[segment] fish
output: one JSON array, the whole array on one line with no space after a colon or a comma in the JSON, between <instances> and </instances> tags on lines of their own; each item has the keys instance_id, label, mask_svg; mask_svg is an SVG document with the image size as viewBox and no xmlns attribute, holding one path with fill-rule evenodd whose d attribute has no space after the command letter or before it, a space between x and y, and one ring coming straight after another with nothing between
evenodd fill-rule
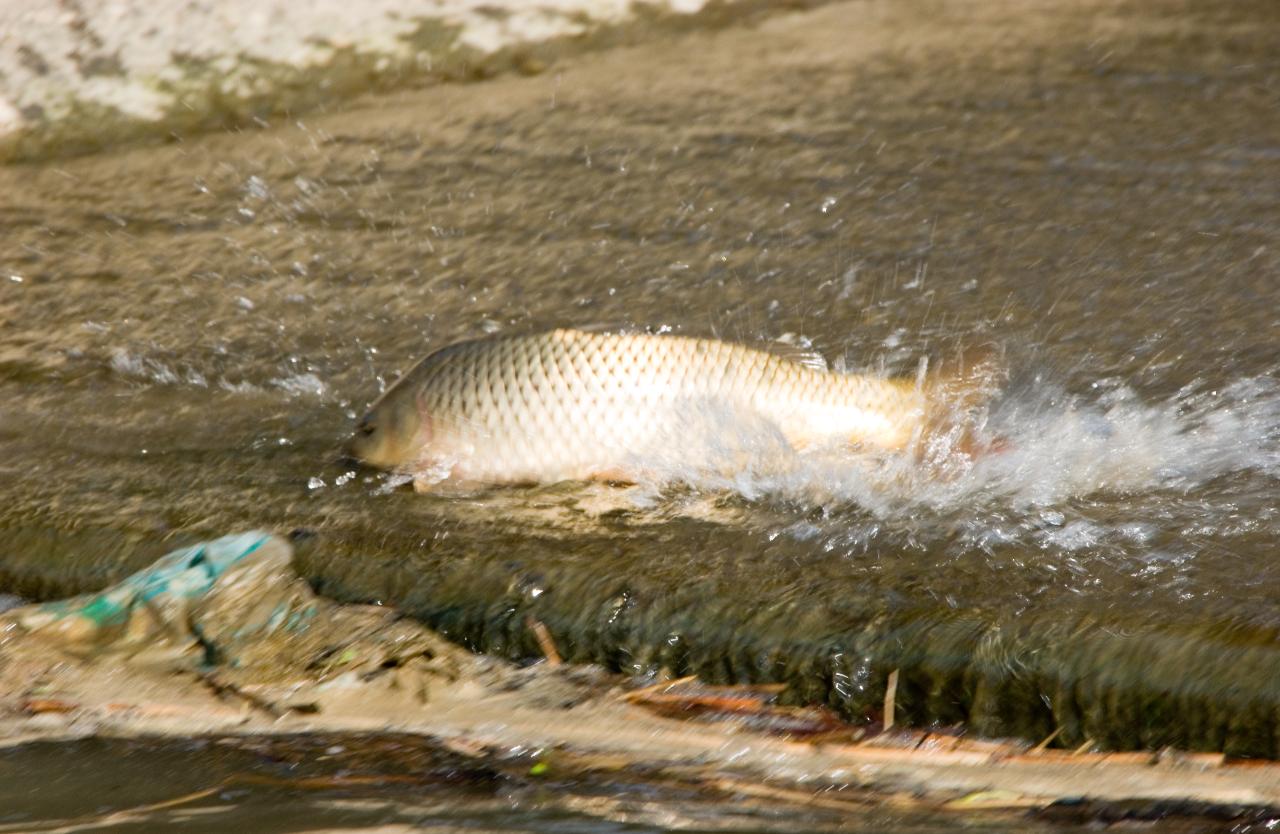
<instances>
[{"instance_id":1,"label":"fish","mask_svg":"<svg viewBox=\"0 0 1280 834\"><path fill-rule=\"evenodd\" d=\"M814 355L670 333L604 332L562 328L540 333L493 336L455 343L430 353L390 387L359 420L348 447L349 456L365 465L413 477L415 489L428 492L445 485L545 484L566 481L634 482L652 475L645 461L676 460L689 468L727 465L715 452L715 435L749 426L764 427L781 446L799 455L818 448L876 452L919 451L930 437L957 432L955 415L986 399L998 374L991 363L973 363L961 374L892 378L831 371ZM740 463L752 453L750 444L728 457Z\"/></svg>"}]
</instances>

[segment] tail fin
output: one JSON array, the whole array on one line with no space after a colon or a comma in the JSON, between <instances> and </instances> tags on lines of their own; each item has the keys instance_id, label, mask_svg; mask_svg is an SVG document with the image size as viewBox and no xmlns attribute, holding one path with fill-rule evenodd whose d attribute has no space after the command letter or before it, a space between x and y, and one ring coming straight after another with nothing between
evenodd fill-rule
<instances>
[{"instance_id":1,"label":"tail fin","mask_svg":"<svg viewBox=\"0 0 1280 834\"><path fill-rule=\"evenodd\" d=\"M917 456L924 462L940 463L957 455L972 459L1002 450L1005 445L1001 438L989 436L985 432L990 403L1009 378L1003 349L998 345L989 344L964 349L932 371L923 366L917 382L925 396L925 413L915 446Z\"/></svg>"}]
</instances>

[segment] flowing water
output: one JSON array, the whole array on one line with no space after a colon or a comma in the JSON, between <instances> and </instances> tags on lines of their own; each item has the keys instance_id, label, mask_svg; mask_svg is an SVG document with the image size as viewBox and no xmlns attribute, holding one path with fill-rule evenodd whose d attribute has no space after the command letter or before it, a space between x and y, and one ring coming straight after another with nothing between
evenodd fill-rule
<instances>
[{"instance_id":1,"label":"flowing water","mask_svg":"<svg viewBox=\"0 0 1280 834\"><path fill-rule=\"evenodd\" d=\"M1056 744L1219 749L1242 755L1280 755L1280 58L1280 15L1263 0L1208 8L1174 2L1066 4L849 3L576 60L540 75L385 95L271 128L0 170L0 591L41 598L99 586L187 539L251 527L315 532L301 569L326 594L399 605L468 645L520 658L539 654L525 617L545 621L566 655L646 675L697 673L711 680L786 680L792 700L828 702L853 720L871 716L896 668L900 719L1038 739L1060 729ZM475 335L612 323L813 348L849 371L908 375L971 344L999 344L1011 373L986 422L1001 451L936 470L903 460L776 459L767 433L691 413L691 430L762 462L712 477L657 459L674 483L622 487L564 484L429 497L339 463L343 440L366 405L426 351Z\"/></svg>"},{"instance_id":2,"label":"flowing water","mask_svg":"<svg viewBox=\"0 0 1280 834\"><path fill-rule=\"evenodd\" d=\"M959 830L1029 834L1066 834L1096 830L1095 813L1082 803L1063 803L1039 813L959 813L934 807L877 807L856 791L833 790L820 797L828 801L805 807L738 795L728 802L724 790L643 773L585 774L553 768L533 776L529 754L478 760L447 751L420 737L391 735L313 735L259 738L207 737L179 740L87 739L59 744L37 743L0 753L0 831L224 832L231 830L263 832L417 831L482 834L656 834L667 831L798 834L872 834L890 830L907 834L935 834ZM1226 814L1224 818L1192 817L1168 803L1148 803L1114 811L1133 821L1165 818L1165 832L1267 831L1269 819L1259 814Z\"/></svg>"}]
</instances>

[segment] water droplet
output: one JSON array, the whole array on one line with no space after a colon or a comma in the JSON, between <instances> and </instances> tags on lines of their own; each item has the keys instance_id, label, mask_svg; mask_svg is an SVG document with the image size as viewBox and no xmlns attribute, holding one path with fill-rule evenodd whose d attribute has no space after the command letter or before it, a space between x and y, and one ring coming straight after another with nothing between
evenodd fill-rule
<instances>
[{"instance_id":1,"label":"water droplet","mask_svg":"<svg viewBox=\"0 0 1280 834\"><path fill-rule=\"evenodd\" d=\"M260 200L264 200L269 196L270 192L265 181L255 175L248 178L246 183L245 190L249 196Z\"/></svg>"}]
</instances>

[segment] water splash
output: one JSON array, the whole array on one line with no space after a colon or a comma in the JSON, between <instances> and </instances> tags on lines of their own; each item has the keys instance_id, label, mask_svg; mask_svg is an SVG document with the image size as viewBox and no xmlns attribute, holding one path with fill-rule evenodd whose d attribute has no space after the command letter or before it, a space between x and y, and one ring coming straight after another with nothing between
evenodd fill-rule
<instances>
[{"instance_id":1,"label":"water splash","mask_svg":"<svg viewBox=\"0 0 1280 834\"><path fill-rule=\"evenodd\" d=\"M681 481L702 489L730 490L750 500L770 497L831 507L854 504L878 517L890 518L927 511L943 513L976 506L1001 506L1027 513L1095 495L1123 496L1161 491L1185 492L1232 473L1253 472L1269 478L1280 478L1280 385L1270 378L1249 378L1215 390L1191 385L1164 401L1146 402L1128 386L1115 386L1092 397L1068 394L1061 386L1042 380L1002 397L979 422L992 451L971 455L959 450L955 437L944 436L922 455L858 455L842 449L822 449L800 455L790 450L775 429L763 423L707 407L690 411L690 420L680 427L686 448L690 435L699 439L707 464L695 466L655 453L642 460L654 483Z\"/></svg>"},{"instance_id":2,"label":"water splash","mask_svg":"<svg viewBox=\"0 0 1280 834\"><path fill-rule=\"evenodd\" d=\"M751 528L797 541L813 541L826 552L858 553L876 546L942 547L947 552L995 552L1009 546L1059 554L1062 571L1071 574L1073 561L1091 554L1138 561L1127 570L1136 575L1180 570L1196 548L1166 540L1171 535L1192 539L1245 534L1272 523L1257 483L1280 480L1280 384L1270 377L1249 377L1216 388L1201 381L1163 399L1145 399L1128 385L1102 382L1085 394L1072 394L1046 372L1005 392L976 422L991 451L973 456L958 448L954 436L941 436L925 454L857 454L840 447L795 452L770 421L708 402L687 402L678 425L673 423L649 446L632 454L631 468L642 476L626 489L598 484L481 491L466 504L539 526L572 527L603 518L625 518L628 525L661 524L676 518ZM1090 571L1077 565L1080 578Z\"/></svg>"},{"instance_id":3,"label":"water splash","mask_svg":"<svg viewBox=\"0 0 1280 834\"><path fill-rule=\"evenodd\" d=\"M110 355L106 366L116 375L148 385L165 386L190 386L200 388L214 388L235 394L247 395L277 392L289 400L308 399L319 401L329 400L331 392L329 384L312 370L290 371L258 383L245 379L242 372L213 368L199 369L188 363L171 362L118 347Z\"/></svg>"},{"instance_id":4,"label":"water splash","mask_svg":"<svg viewBox=\"0 0 1280 834\"><path fill-rule=\"evenodd\" d=\"M112 371L119 375L162 385L186 384L201 387L208 387L208 381L204 374L190 367L173 367L160 360L139 355L123 349L117 349L110 355L109 366Z\"/></svg>"}]
</instances>

